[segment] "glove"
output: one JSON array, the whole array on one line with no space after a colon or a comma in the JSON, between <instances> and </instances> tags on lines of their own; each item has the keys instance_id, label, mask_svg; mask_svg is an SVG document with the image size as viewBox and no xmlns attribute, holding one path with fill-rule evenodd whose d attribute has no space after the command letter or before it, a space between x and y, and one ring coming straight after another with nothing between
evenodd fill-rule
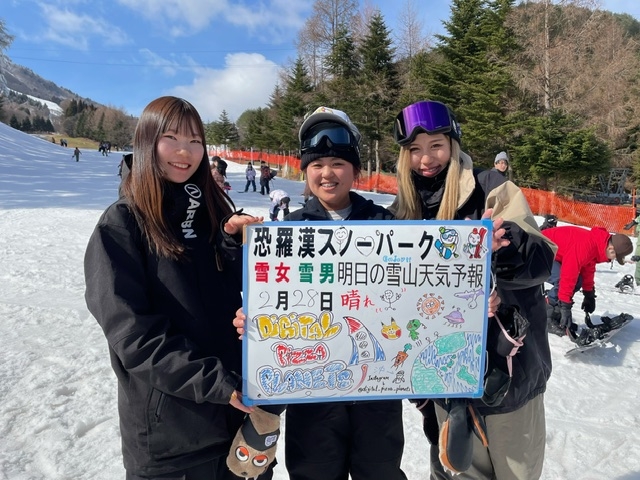
<instances>
[{"instance_id":1,"label":"glove","mask_svg":"<svg viewBox=\"0 0 640 480\"><path fill-rule=\"evenodd\" d=\"M635 262L636 262L640 261L640 255L634 255L630 257L630 261Z\"/></svg>"},{"instance_id":2,"label":"glove","mask_svg":"<svg viewBox=\"0 0 640 480\"><path fill-rule=\"evenodd\" d=\"M594 313L596 306L596 302L595 297L596 299L595 291L583 291L584 298L581 307L585 312L590 313Z\"/></svg>"},{"instance_id":3,"label":"glove","mask_svg":"<svg viewBox=\"0 0 640 480\"><path fill-rule=\"evenodd\" d=\"M437 445L439 436L439 427L433 401L429 399L423 400L422 398L418 400L409 400L413 403L423 416L423 430L428 440L431 445Z\"/></svg>"},{"instance_id":4,"label":"glove","mask_svg":"<svg viewBox=\"0 0 640 480\"><path fill-rule=\"evenodd\" d=\"M471 466L473 455L473 441L472 434L476 435L484 447L488 447L488 441L485 422L476 409L467 399L458 399L454 398L448 400L445 409L447 413L446 419L442 424L439 437L439 459L443 467L455 475L466 471Z\"/></svg>"},{"instance_id":5,"label":"glove","mask_svg":"<svg viewBox=\"0 0 640 480\"><path fill-rule=\"evenodd\" d=\"M569 303L561 301L559 302L561 315L560 326L564 328L569 328L573 322L572 317L572 303Z\"/></svg>"},{"instance_id":6,"label":"glove","mask_svg":"<svg viewBox=\"0 0 640 480\"><path fill-rule=\"evenodd\" d=\"M236 434L226 461L229 470L237 476L245 478L255 478L267 471L270 465L276 459L276 443L280 435L280 416L267 412L261 408L257 408L251 413L246 416L244 422Z\"/></svg>"}]
</instances>

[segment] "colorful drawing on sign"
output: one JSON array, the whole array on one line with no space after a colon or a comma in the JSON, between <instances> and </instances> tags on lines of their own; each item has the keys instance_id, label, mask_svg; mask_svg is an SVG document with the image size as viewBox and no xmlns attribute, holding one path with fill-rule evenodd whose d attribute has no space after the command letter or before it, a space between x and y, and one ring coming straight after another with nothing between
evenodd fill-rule
<instances>
[{"instance_id":1,"label":"colorful drawing on sign","mask_svg":"<svg viewBox=\"0 0 640 480\"><path fill-rule=\"evenodd\" d=\"M280 222L278 226L252 225L246 231L243 309L248 316L246 340L243 344L243 390L247 404L284 403L415 397L481 396L486 328L486 301L490 280L490 258L488 241L491 237L491 221L423 222L404 222L389 221L341 224L337 222Z\"/></svg>"},{"instance_id":2,"label":"colorful drawing on sign","mask_svg":"<svg viewBox=\"0 0 640 480\"><path fill-rule=\"evenodd\" d=\"M456 258L460 255L456 253L459 240L459 232L455 229L448 229L444 227L439 227L440 238L434 243L441 257L447 260L453 257Z\"/></svg>"},{"instance_id":3,"label":"colorful drawing on sign","mask_svg":"<svg viewBox=\"0 0 640 480\"><path fill-rule=\"evenodd\" d=\"M445 307L443 298L432 293L428 294L424 294L418 301L417 304L417 308L420 315L428 319L433 319L443 311Z\"/></svg>"},{"instance_id":4,"label":"colorful drawing on sign","mask_svg":"<svg viewBox=\"0 0 640 480\"><path fill-rule=\"evenodd\" d=\"M384 361L386 357L380 343L364 325L361 321L353 317L348 316L344 318L349 328L349 332L352 342L352 354L348 364L358 364L362 362L373 362Z\"/></svg>"},{"instance_id":5,"label":"colorful drawing on sign","mask_svg":"<svg viewBox=\"0 0 640 480\"><path fill-rule=\"evenodd\" d=\"M478 363L481 357L477 354L481 339L481 335L477 333L470 333L460 332L450 334L438 339L423 350L415 360L412 371L412 384L415 391L427 391L441 394L448 391L463 392L467 390L470 385L476 384L478 380L479 365Z\"/></svg>"},{"instance_id":6,"label":"colorful drawing on sign","mask_svg":"<svg viewBox=\"0 0 640 480\"><path fill-rule=\"evenodd\" d=\"M467 243L463 247L463 251L469 255L469 258L481 258L485 255L487 248L483 245L483 241L487 231L485 228L474 228L470 234L469 234Z\"/></svg>"},{"instance_id":7,"label":"colorful drawing on sign","mask_svg":"<svg viewBox=\"0 0 640 480\"><path fill-rule=\"evenodd\" d=\"M463 299L468 300L468 308L474 309L478 306L477 302L477 298L484 295L484 291L481 287L474 290L454 293L454 296Z\"/></svg>"},{"instance_id":8,"label":"colorful drawing on sign","mask_svg":"<svg viewBox=\"0 0 640 480\"><path fill-rule=\"evenodd\" d=\"M382 323L381 335L385 338L393 340L400 338L402 333L401 329L397 324L393 318L391 318L391 322L388 326Z\"/></svg>"}]
</instances>

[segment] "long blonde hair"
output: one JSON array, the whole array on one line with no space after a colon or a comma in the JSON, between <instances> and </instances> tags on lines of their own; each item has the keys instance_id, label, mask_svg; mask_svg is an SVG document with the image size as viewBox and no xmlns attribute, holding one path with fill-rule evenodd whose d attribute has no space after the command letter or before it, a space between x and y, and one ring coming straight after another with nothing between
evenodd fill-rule
<instances>
[{"instance_id":1,"label":"long blonde hair","mask_svg":"<svg viewBox=\"0 0 640 480\"><path fill-rule=\"evenodd\" d=\"M398 191L394 204L395 216L399 219L423 219L422 202L415 188L411 175L412 170L409 147L401 147L397 164L397 185ZM457 141L451 140L451 155L445 183L444 192L436 218L440 220L454 220L458 207L461 169L460 158L461 150Z\"/></svg>"}]
</instances>

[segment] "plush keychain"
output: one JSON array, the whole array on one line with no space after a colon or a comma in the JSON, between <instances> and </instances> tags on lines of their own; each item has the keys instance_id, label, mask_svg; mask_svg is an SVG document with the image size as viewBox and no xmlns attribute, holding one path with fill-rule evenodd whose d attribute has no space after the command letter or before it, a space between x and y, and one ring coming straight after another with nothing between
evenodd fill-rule
<instances>
[{"instance_id":1,"label":"plush keychain","mask_svg":"<svg viewBox=\"0 0 640 480\"><path fill-rule=\"evenodd\" d=\"M276 459L276 446L280 433L280 416L269 413L259 408L255 408L254 412L246 416L233 441L230 452L227 458L227 465L231 472L240 477L257 479L261 474L266 472L269 466Z\"/></svg>"}]
</instances>

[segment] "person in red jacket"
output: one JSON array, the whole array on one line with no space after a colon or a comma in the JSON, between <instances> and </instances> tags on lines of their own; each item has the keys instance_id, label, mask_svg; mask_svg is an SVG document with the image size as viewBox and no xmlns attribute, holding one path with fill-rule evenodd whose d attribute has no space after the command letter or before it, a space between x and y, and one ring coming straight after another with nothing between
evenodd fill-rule
<instances>
[{"instance_id":1,"label":"person in red jacket","mask_svg":"<svg viewBox=\"0 0 640 480\"><path fill-rule=\"evenodd\" d=\"M543 230L543 234L558 246L550 277L547 282L553 286L547 293L547 319L549 332L560 336L569 335L572 340L577 339L577 327L572 318L573 295L581 288L584 297L580 308L588 313L594 313L596 306L596 301L594 276L597 263L604 263L616 259L622 266L626 256L633 251L632 243L628 236L620 234L612 234L602 227L594 227L589 230L581 227L573 226L560 226Z\"/></svg>"}]
</instances>

